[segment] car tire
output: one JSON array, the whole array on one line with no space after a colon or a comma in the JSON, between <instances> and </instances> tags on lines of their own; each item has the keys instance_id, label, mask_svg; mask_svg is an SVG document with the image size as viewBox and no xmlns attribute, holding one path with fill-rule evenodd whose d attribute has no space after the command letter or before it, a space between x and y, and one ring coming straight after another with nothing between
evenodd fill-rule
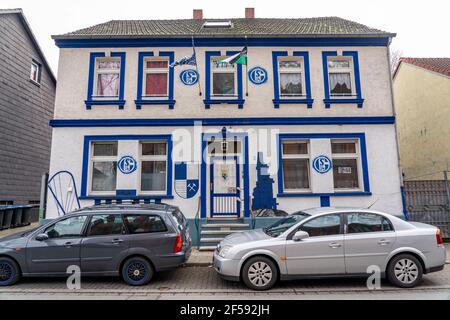
<instances>
[{"instance_id":1,"label":"car tire","mask_svg":"<svg viewBox=\"0 0 450 320\"><path fill-rule=\"evenodd\" d=\"M139 257L133 257L127 260L126 260L123 266L121 271L122 277L126 283L132 286L139 286L148 284L152 278L154 274L154 270L152 266L146 259Z\"/></svg>"},{"instance_id":2,"label":"car tire","mask_svg":"<svg viewBox=\"0 0 450 320\"><path fill-rule=\"evenodd\" d=\"M253 257L246 261L242 269L242 279L246 286L251 289L260 291L267 290L273 287L276 283L278 279L278 270L274 262L270 259L266 257L262 256Z\"/></svg>"},{"instance_id":3,"label":"car tire","mask_svg":"<svg viewBox=\"0 0 450 320\"><path fill-rule=\"evenodd\" d=\"M410 288L414 287L421 281L423 274L423 270L422 265L418 259L414 256L410 254L401 254L394 257L390 262L387 269L387 277L390 283L398 287L405 288Z\"/></svg>"},{"instance_id":4,"label":"car tire","mask_svg":"<svg viewBox=\"0 0 450 320\"><path fill-rule=\"evenodd\" d=\"M21 277L21 272L20 268L17 263L13 260L9 258L5 257L0 257L0 286L8 286L13 285L19 281Z\"/></svg>"}]
</instances>

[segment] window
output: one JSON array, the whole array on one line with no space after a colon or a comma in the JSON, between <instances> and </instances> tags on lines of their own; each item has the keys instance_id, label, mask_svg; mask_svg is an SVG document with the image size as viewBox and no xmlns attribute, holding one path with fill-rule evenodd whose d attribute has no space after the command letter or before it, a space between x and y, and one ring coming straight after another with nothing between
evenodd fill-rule
<instances>
[{"instance_id":1,"label":"window","mask_svg":"<svg viewBox=\"0 0 450 320\"><path fill-rule=\"evenodd\" d=\"M38 63L34 61L32 61L31 65L31 69L30 78L31 80L37 83L40 83L41 77L41 65Z\"/></svg>"},{"instance_id":2,"label":"window","mask_svg":"<svg viewBox=\"0 0 450 320\"><path fill-rule=\"evenodd\" d=\"M91 161L91 173L92 171L91 188L91 192L108 192L115 191L116 187L117 169L117 158L118 142L92 142Z\"/></svg>"},{"instance_id":3,"label":"window","mask_svg":"<svg viewBox=\"0 0 450 320\"><path fill-rule=\"evenodd\" d=\"M350 59L341 57L339 58L334 57L328 59L329 86L331 96L350 96L354 95L353 90L352 84L354 83L353 76L353 67Z\"/></svg>"},{"instance_id":4,"label":"window","mask_svg":"<svg viewBox=\"0 0 450 320\"><path fill-rule=\"evenodd\" d=\"M336 189L359 189L359 166L358 145L357 141L351 140L332 140L331 145L332 146L334 187Z\"/></svg>"},{"instance_id":5,"label":"window","mask_svg":"<svg viewBox=\"0 0 450 320\"><path fill-rule=\"evenodd\" d=\"M290 215L277 221L271 225L262 229L268 235L272 237L277 237L301 221L309 217L309 215L303 212L297 212Z\"/></svg>"},{"instance_id":6,"label":"window","mask_svg":"<svg viewBox=\"0 0 450 320\"><path fill-rule=\"evenodd\" d=\"M394 231L393 227L389 220L382 216L376 214L366 213L352 213L347 215L347 233L354 233L375 232L390 231Z\"/></svg>"},{"instance_id":7,"label":"window","mask_svg":"<svg viewBox=\"0 0 450 320\"><path fill-rule=\"evenodd\" d=\"M94 90L96 97L113 98L118 98L120 90L120 72L121 62L120 58L97 58L95 65L95 88Z\"/></svg>"},{"instance_id":8,"label":"window","mask_svg":"<svg viewBox=\"0 0 450 320\"><path fill-rule=\"evenodd\" d=\"M207 21L203 24L203 28L231 28L232 26L232 22L228 20L229 21Z\"/></svg>"},{"instance_id":9,"label":"window","mask_svg":"<svg viewBox=\"0 0 450 320\"><path fill-rule=\"evenodd\" d=\"M125 215L125 223L129 233L134 234L148 233L163 232L167 231L167 227L160 217L155 215Z\"/></svg>"},{"instance_id":10,"label":"window","mask_svg":"<svg viewBox=\"0 0 450 320\"><path fill-rule=\"evenodd\" d=\"M115 235L124 233L124 228L123 221L121 215L115 214L108 215L96 215L92 216L87 235L90 236Z\"/></svg>"},{"instance_id":11,"label":"window","mask_svg":"<svg viewBox=\"0 0 450 320\"><path fill-rule=\"evenodd\" d=\"M221 140L223 139L218 139L210 140L207 142L208 146L208 154L213 156L216 155L230 155L237 154L237 155L241 154L241 143L235 136L234 138L230 138L225 141Z\"/></svg>"},{"instance_id":12,"label":"window","mask_svg":"<svg viewBox=\"0 0 450 320\"><path fill-rule=\"evenodd\" d=\"M222 63L218 62L225 57L219 58L217 57L212 59L212 96L236 96L236 67L234 64Z\"/></svg>"},{"instance_id":13,"label":"window","mask_svg":"<svg viewBox=\"0 0 450 320\"><path fill-rule=\"evenodd\" d=\"M294 190L309 189L310 185L309 180L309 145L307 141L284 141L282 144L282 158L283 180L284 191Z\"/></svg>"},{"instance_id":14,"label":"window","mask_svg":"<svg viewBox=\"0 0 450 320\"><path fill-rule=\"evenodd\" d=\"M310 237L322 236L337 235L341 233L341 216L337 214L333 214L331 215L327 215L316 218L307 222L300 227L299 230L304 231L308 233Z\"/></svg>"},{"instance_id":15,"label":"window","mask_svg":"<svg viewBox=\"0 0 450 320\"><path fill-rule=\"evenodd\" d=\"M303 76L302 65L303 65L301 60L292 60L294 59L286 60L278 60L279 68L278 66L279 76L279 89L281 97L300 96L304 95Z\"/></svg>"},{"instance_id":16,"label":"window","mask_svg":"<svg viewBox=\"0 0 450 320\"><path fill-rule=\"evenodd\" d=\"M141 142L141 191L149 193L159 193L166 190L167 170L167 142Z\"/></svg>"},{"instance_id":17,"label":"window","mask_svg":"<svg viewBox=\"0 0 450 320\"><path fill-rule=\"evenodd\" d=\"M82 235L84 225L87 217L85 216L76 216L69 218L65 219L58 222L46 229L45 231L50 239L61 238L74 237L78 237Z\"/></svg>"},{"instance_id":18,"label":"window","mask_svg":"<svg viewBox=\"0 0 450 320\"><path fill-rule=\"evenodd\" d=\"M157 60L149 59L144 61L144 73L143 71L144 79L143 81L144 85L144 97L168 97L169 66L168 60Z\"/></svg>"}]
</instances>

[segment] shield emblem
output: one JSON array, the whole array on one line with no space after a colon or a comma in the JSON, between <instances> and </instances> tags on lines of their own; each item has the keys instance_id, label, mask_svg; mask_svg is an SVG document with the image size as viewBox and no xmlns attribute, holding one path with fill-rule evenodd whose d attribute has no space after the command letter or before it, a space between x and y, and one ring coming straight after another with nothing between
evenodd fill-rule
<instances>
[{"instance_id":1,"label":"shield emblem","mask_svg":"<svg viewBox=\"0 0 450 320\"><path fill-rule=\"evenodd\" d=\"M194 163L179 162L175 164L175 191L181 198L185 199L189 199L194 197L197 193L199 189L199 165Z\"/></svg>"}]
</instances>

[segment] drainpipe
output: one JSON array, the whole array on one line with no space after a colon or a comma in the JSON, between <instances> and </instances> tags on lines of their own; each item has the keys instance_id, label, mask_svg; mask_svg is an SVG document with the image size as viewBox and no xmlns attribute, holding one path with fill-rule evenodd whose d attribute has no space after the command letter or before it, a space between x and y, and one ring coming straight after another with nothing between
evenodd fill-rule
<instances>
[{"instance_id":1,"label":"drainpipe","mask_svg":"<svg viewBox=\"0 0 450 320\"><path fill-rule=\"evenodd\" d=\"M390 52L390 46L393 38L390 38L387 48L387 52L386 56L388 65L389 75L389 82L391 94L391 101L392 113L395 118L394 126L396 147L397 152L398 168L400 183L400 190L402 198L403 213L406 220L409 220L409 215L406 208L406 203L403 178L401 164L398 136L397 121L397 117L395 107L395 103L393 85L393 79L390 73L391 69Z\"/></svg>"}]
</instances>

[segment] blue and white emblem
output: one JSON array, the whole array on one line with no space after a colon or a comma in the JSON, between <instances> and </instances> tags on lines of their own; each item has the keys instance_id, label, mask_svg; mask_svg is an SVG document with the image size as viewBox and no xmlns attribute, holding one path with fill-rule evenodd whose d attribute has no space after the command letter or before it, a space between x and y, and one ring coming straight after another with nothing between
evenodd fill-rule
<instances>
[{"instance_id":1,"label":"blue and white emblem","mask_svg":"<svg viewBox=\"0 0 450 320\"><path fill-rule=\"evenodd\" d=\"M198 81L199 75L196 70L192 69L188 69L183 71L180 73L180 80L181 80L183 84L191 86L192 85L196 84Z\"/></svg>"},{"instance_id":2,"label":"blue and white emblem","mask_svg":"<svg viewBox=\"0 0 450 320\"><path fill-rule=\"evenodd\" d=\"M175 191L181 198L185 199L189 199L194 197L197 193L199 189L199 168L198 164L193 163L179 162L175 162Z\"/></svg>"},{"instance_id":3,"label":"blue and white emblem","mask_svg":"<svg viewBox=\"0 0 450 320\"><path fill-rule=\"evenodd\" d=\"M255 67L251 69L250 68L248 76L250 80L253 84L258 85L265 83L268 79L268 74L266 70L264 68L260 67Z\"/></svg>"},{"instance_id":4,"label":"blue and white emblem","mask_svg":"<svg viewBox=\"0 0 450 320\"><path fill-rule=\"evenodd\" d=\"M332 166L332 161L327 157L323 155L320 155L314 159L312 165L316 172L323 174L326 173L331 170Z\"/></svg>"},{"instance_id":5,"label":"blue and white emblem","mask_svg":"<svg viewBox=\"0 0 450 320\"><path fill-rule=\"evenodd\" d=\"M133 157L129 156L124 156L119 160L118 165L118 169L124 174L130 174L134 172L137 168L137 163L135 159Z\"/></svg>"}]
</instances>

